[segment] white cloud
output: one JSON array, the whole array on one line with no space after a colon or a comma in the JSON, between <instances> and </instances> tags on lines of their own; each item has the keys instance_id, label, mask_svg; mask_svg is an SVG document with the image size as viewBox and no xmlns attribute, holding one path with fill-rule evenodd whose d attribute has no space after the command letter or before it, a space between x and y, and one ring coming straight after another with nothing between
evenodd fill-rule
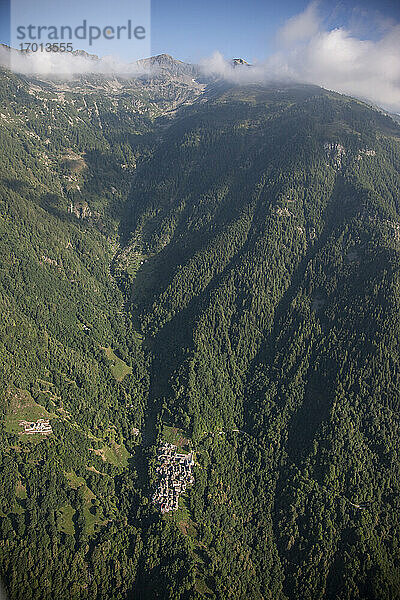
<instances>
[{"instance_id":1,"label":"white cloud","mask_svg":"<svg viewBox=\"0 0 400 600\"><path fill-rule=\"evenodd\" d=\"M22 53L0 45L0 65L5 66L16 72L28 75L41 75L41 76L55 79L70 78L76 75L91 73L109 75L119 75L128 77L132 77L141 75L145 72L145 68L139 62L127 63L114 56L105 56L100 59L94 58L91 55L85 54L78 55L67 52L63 53L57 52L40 52Z\"/></svg>"},{"instance_id":2,"label":"white cloud","mask_svg":"<svg viewBox=\"0 0 400 600\"><path fill-rule=\"evenodd\" d=\"M200 64L206 74L224 78L239 83L282 81L292 81L316 84L343 93L371 101L387 109L400 113L400 24L385 19L384 27L376 27L375 39L366 39L360 35L356 20L352 19L352 27L331 29L325 26L318 13L318 4L314 0L301 14L288 20L276 35L281 48L262 63L256 64L251 68L244 66L234 68L218 51ZM47 77L57 78L70 77L75 74L96 73L134 77L144 73L144 67L135 63L126 63L114 57L104 57L99 60L93 60L86 56L74 56L56 53L35 53L24 56L14 50L12 65L13 70L27 74L39 73ZM9 63L9 52L0 46L0 65ZM379 21L376 12L371 17L371 23ZM363 14L364 24L367 16Z\"/></svg>"},{"instance_id":3,"label":"white cloud","mask_svg":"<svg viewBox=\"0 0 400 600\"><path fill-rule=\"evenodd\" d=\"M282 68L291 74L294 79L317 84L336 91L370 100L380 105L396 111L400 111L400 25L395 25L377 41L357 39L350 31L343 28L326 31L320 31L309 39L306 45L296 48L288 53L283 52L279 55Z\"/></svg>"},{"instance_id":4,"label":"white cloud","mask_svg":"<svg viewBox=\"0 0 400 600\"><path fill-rule=\"evenodd\" d=\"M386 22L385 28L378 39L370 40L362 39L346 28L324 29L316 13L317 9L316 3L312 2L302 14L289 20L287 24L281 29L278 38L282 41L281 49L261 64L257 64L251 69L245 67L233 68L218 52L202 64L207 73L221 76L238 83L278 81L290 81L310 83L373 102L389 110L400 113L400 24Z\"/></svg>"},{"instance_id":5,"label":"white cloud","mask_svg":"<svg viewBox=\"0 0 400 600\"><path fill-rule=\"evenodd\" d=\"M307 39L316 34L319 30L320 24L320 20L317 9L318 2L311 2L303 12L287 20L283 27L279 30L277 35L279 42L285 46L289 46Z\"/></svg>"}]
</instances>

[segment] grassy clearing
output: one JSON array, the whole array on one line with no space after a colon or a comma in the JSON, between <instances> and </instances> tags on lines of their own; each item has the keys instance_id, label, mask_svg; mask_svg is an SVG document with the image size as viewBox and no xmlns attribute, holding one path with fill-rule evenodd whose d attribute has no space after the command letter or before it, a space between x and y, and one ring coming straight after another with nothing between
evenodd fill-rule
<instances>
[{"instance_id":1,"label":"grassy clearing","mask_svg":"<svg viewBox=\"0 0 400 600\"><path fill-rule=\"evenodd\" d=\"M189 532L189 524L192 524L190 513L187 502L187 500L182 494L179 498L178 509L174 515L178 525L179 523L182 529L183 524L187 524L187 535Z\"/></svg>"},{"instance_id":2,"label":"grassy clearing","mask_svg":"<svg viewBox=\"0 0 400 600\"><path fill-rule=\"evenodd\" d=\"M16 497L22 500L26 499L27 497L26 486L20 481L19 481L16 486L15 493Z\"/></svg>"},{"instance_id":3,"label":"grassy clearing","mask_svg":"<svg viewBox=\"0 0 400 600\"><path fill-rule=\"evenodd\" d=\"M109 475L98 470L93 466L87 466L86 469L91 472L95 473L99 475L108 477Z\"/></svg>"},{"instance_id":4,"label":"grassy clearing","mask_svg":"<svg viewBox=\"0 0 400 600\"><path fill-rule=\"evenodd\" d=\"M23 431L19 424L19 420L36 421L39 419L47 419L56 418L56 415L47 411L44 407L35 402L28 391L24 390L15 389L13 390L9 390L6 399L6 404L8 407L5 419L5 427L7 432L17 434ZM28 439L37 438L43 439L43 437L39 434L32 436L21 436L24 440Z\"/></svg>"},{"instance_id":5,"label":"grassy clearing","mask_svg":"<svg viewBox=\"0 0 400 600\"><path fill-rule=\"evenodd\" d=\"M24 514L25 510L25 509L20 502L17 501L14 505L11 511L12 514L18 514L20 515Z\"/></svg>"},{"instance_id":6,"label":"grassy clearing","mask_svg":"<svg viewBox=\"0 0 400 600\"><path fill-rule=\"evenodd\" d=\"M75 472L71 471L73 472L66 472L65 475L71 488L73 489L77 489L83 485L86 485L86 482L84 478L76 475Z\"/></svg>"},{"instance_id":7,"label":"grassy clearing","mask_svg":"<svg viewBox=\"0 0 400 600\"><path fill-rule=\"evenodd\" d=\"M68 173L74 175L80 174L83 170L87 168L84 158L80 155L76 153L70 150L64 154L61 158L60 163L65 173Z\"/></svg>"},{"instance_id":8,"label":"grassy clearing","mask_svg":"<svg viewBox=\"0 0 400 600\"><path fill-rule=\"evenodd\" d=\"M81 489L81 492L84 498L87 502L90 502L97 497L95 495L87 485L85 480L82 476L77 476L74 471L65 473L67 479L71 488L76 489Z\"/></svg>"},{"instance_id":9,"label":"grassy clearing","mask_svg":"<svg viewBox=\"0 0 400 600\"><path fill-rule=\"evenodd\" d=\"M119 445L115 443L110 447L105 447L105 456L106 460L116 466L127 467L128 465L128 459L130 455L123 443Z\"/></svg>"},{"instance_id":10,"label":"grassy clearing","mask_svg":"<svg viewBox=\"0 0 400 600\"><path fill-rule=\"evenodd\" d=\"M128 466L128 460L131 456L123 444L118 444L112 441L110 446L105 446L100 449L91 449L95 454L101 457L104 462L108 462L118 467L123 467L123 468Z\"/></svg>"},{"instance_id":11,"label":"grassy clearing","mask_svg":"<svg viewBox=\"0 0 400 600\"><path fill-rule=\"evenodd\" d=\"M117 381L121 381L128 375L132 373L132 367L128 366L121 358L117 357L111 347L101 347L110 363L110 369L113 376Z\"/></svg>"},{"instance_id":12,"label":"grassy clearing","mask_svg":"<svg viewBox=\"0 0 400 600\"><path fill-rule=\"evenodd\" d=\"M188 516L187 506L184 506L182 510L178 510L176 516L176 520L177 526L181 532L184 536L188 536L195 544L197 539L198 533L195 524Z\"/></svg>"},{"instance_id":13,"label":"grassy clearing","mask_svg":"<svg viewBox=\"0 0 400 600\"><path fill-rule=\"evenodd\" d=\"M195 588L197 592L201 594L203 596L211 598L215 598L215 595L207 585L204 580L198 579L196 578L195 584Z\"/></svg>"},{"instance_id":14,"label":"grassy clearing","mask_svg":"<svg viewBox=\"0 0 400 600\"><path fill-rule=\"evenodd\" d=\"M171 427L164 424L163 431L163 441L176 445L179 449L189 445L189 440L186 436L185 432L183 430L176 427Z\"/></svg>"},{"instance_id":15,"label":"grassy clearing","mask_svg":"<svg viewBox=\"0 0 400 600\"><path fill-rule=\"evenodd\" d=\"M68 504L63 507L59 509L57 516L58 516L57 520L57 524L60 531L66 534L74 535L75 531L73 519L75 513L75 509L69 504Z\"/></svg>"},{"instance_id":16,"label":"grassy clearing","mask_svg":"<svg viewBox=\"0 0 400 600\"><path fill-rule=\"evenodd\" d=\"M195 523L192 521L190 511L188 507L187 499L182 494L179 498L178 506L178 510L176 511L167 512L164 517L164 518L172 520L182 533L189 538L189 541L194 542L197 535L197 531Z\"/></svg>"},{"instance_id":17,"label":"grassy clearing","mask_svg":"<svg viewBox=\"0 0 400 600\"><path fill-rule=\"evenodd\" d=\"M106 524L106 522L103 518L101 510L95 508L91 502L85 505L84 510L84 515L86 523L86 530L89 535L91 535L96 531L99 526ZM93 512L94 509L97 512Z\"/></svg>"},{"instance_id":18,"label":"grassy clearing","mask_svg":"<svg viewBox=\"0 0 400 600\"><path fill-rule=\"evenodd\" d=\"M101 509L96 505L97 497L87 485L84 478L76 475L74 472L69 472L65 474L71 487L79 490L85 502L83 510L86 530L89 535L92 535L101 524L105 524ZM68 506L63 509L61 517L61 523L64 523L64 529L61 529L66 533L74 533L73 516L75 511L72 507L68 508Z\"/></svg>"}]
</instances>

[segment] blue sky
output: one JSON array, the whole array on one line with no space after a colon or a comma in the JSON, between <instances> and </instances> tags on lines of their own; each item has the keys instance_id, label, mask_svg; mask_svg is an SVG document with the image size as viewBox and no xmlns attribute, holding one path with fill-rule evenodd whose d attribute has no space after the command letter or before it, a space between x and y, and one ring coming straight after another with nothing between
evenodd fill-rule
<instances>
[{"instance_id":1,"label":"blue sky","mask_svg":"<svg viewBox=\"0 0 400 600\"><path fill-rule=\"evenodd\" d=\"M211 54L214 50L218 50L227 57L241 57L251 60L263 60L276 49L276 32L289 18L304 11L310 1L296 0L200 0L196 2L189 0L152 0L152 40L153 54L164 52L177 55L183 60L193 61ZM341 0L336 2L321 0L318 4L320 12L325 18L329 28L344 26L357 19L364 22L364 28L368 30L368 23L372 23L374 15L379 12L382 16L400 21L400 2L395 0L363 0L359 1ZM373 25L367 35L373 37L376 31Z\"/></svg>"},{"instance_id":2,"label":"blue sky","mask_svg":"<svg viewBox=\"0 0 400 600\"><path fill-rule=\"evenodd\" d=\"M274 1L249 0L245 2L241 0L219 1L201 0L194 2L179 0L152 0L152 49L155 54L163 52L179 55L182 60L195 61L217 50L228 57L243 57L249 60L265 58L274 46L275 32L287 18L303 10L308 2L296 0Z\"/></svg>"},{"instance_id":3,"label":"blue sky","mask_svg":"<svg viewBox=\"0 0 400 600\"><path fill-rule=\"evenodd\" d=\"M218 49L226 57L242 57L250 61L263 60L276 49L276 31L291 17L305 10L308 2L300 0L246 0L151 0L151 54L158 54L164 52L186 61L194 62ZM57 11L61 22L79 24L83 18L100 25L125 23L130 17L135 23L135 12L133 1L109 0L71 0L62 4L47 0L12 0L13 11L37 23L49 23L49 16ZM329 29L350 24L359 29L359 37L372 38L377 35L376 18L378 14L384 19L400 20L400 3L392 0L360 0L340 0L334 4L321 0L318 9ZM121 40L113 44L103 40L90 46L83 41L80 45L83 49L100 54L118 53L123 60L134 58L133 45L127 40ZM9 17L7 8L11 0L1 0L0 40L4 42L9 42L8 28ZM147 0L135 0L143 3Z\"/></svg>"}]
</instances>

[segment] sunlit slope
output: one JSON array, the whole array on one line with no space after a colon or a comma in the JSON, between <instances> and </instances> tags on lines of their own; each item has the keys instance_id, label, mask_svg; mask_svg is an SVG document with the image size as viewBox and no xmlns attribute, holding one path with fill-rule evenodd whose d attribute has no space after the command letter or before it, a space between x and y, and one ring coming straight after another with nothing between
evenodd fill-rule
<instances>
[{"instance_id":1,"label":"sunlit slope","mask_svg":"<svg viewBox=\"0 0 400 600\"><path fill-rule=\"evenodd\" d=\"M193 490L190 505L193 520L200 525L213 562L214 585L221 597L322 598L392 598L399 594L397 541L400 534L396 517L399 499L398 424L399 396L399 188L400 130L391 119L357 101L318 89L299 87L265 90L255 87L228 90L206 104L190 108L164 134L159 149L137 174L126 231L126 245L119 259L122 272L138 256L142 257L135 278L126 277L136 320L163 368L153 374L155 397L164 396L162 418L190 430L202 451L202 463L207 473ZM244 555L249 557L248 573L240 571Z\"/></svg>"}]
</instances>

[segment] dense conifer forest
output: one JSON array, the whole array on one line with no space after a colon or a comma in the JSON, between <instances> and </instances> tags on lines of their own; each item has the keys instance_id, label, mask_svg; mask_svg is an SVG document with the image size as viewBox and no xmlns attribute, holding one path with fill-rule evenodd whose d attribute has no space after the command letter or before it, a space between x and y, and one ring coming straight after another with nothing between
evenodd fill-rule
<instances>
[{"instance_id":1,"label":"dense conifer forest","mask_svg":"<svg viewBox=\"0 0 400 600\"><path fill-rule=\"evenodd\" d=\"M0 74L0 323L0 567L10 600L394 600L400 597L400 351L400 125L362 102L312 86L209 85L194 99L172 85L157 102L146 87L140 95L97 90L95 85L62 88L2 70ZM162 515L151 499L157 479L157 448L161 442L171 442L195 456L194 483L179 499L179 510ZM19 420L50 419L52 435L23 435Z\"/></svg>"}]
</instances>

